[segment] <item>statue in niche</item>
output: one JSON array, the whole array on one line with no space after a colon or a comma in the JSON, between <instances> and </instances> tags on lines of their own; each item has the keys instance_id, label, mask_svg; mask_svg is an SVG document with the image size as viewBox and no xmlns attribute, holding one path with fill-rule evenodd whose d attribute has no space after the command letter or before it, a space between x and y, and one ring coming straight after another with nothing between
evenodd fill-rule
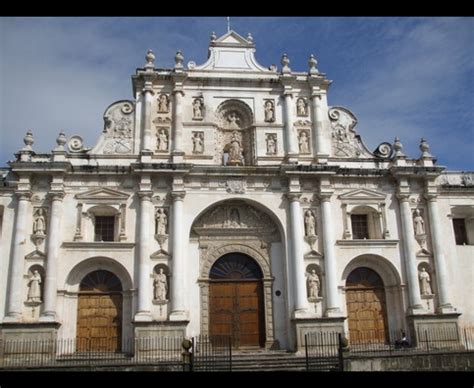
<instances>
[{"instance_id":1,"label":"statue in niche","mask_svg":"<svg viewBox=\"0 0 474 388\"><path fill-rule=\"evenodd\" d=\"M416 209L414 213L413 224L414 222L414 229L415 235L424 235L426 231L425 230L425 223L423 218L420 213L420 209Z\"/></svg>"},{"instance_id":2,"label":"statue in niche","mask_svg":"<svg viewBox=\"0 0 474 388\"><path fill-rule=\"evenodd\" d=\"M268 155L272 155L276 154L276 134L267 134L267 140L266 138L267 146L267 153Z\"/></svg>"},{"instance_id":3,"label":"statue in niche","mask_svg":"<svg viewBox=\"0 0 474 388\"><path fill-rule=\"evenodd\" d=\"M200 98L196 98L193 103L193 119L198 120L202 119L203 117L203 103L201 99Z\"/></svg>"},{"instance_id":4,"label":"statue in niche","mask_svg":"<svg viewBox=\"0 0 474 388\"><path fill-rule=\"evenodd\" d=\"M300 134L299 141L299 147L300 153L309 153L309 140L306 131L302 131Z\"/></svg>"},{"instance_id":5,"label":"statue in niche","mask_svg":"<svg viewBox=\"0 0 474 388\"><path fill-rule=\"evenodd\" d=\"M166 94L162 94L159 96L158 105L158 113L168 113L169 111L169 102L168 98Z\"/></svg>"},{"instance_id":6,"label":"statue in niche","mask_svg":"<svg viewBox=\"0 0 474 388\"><path fill-rule=\"evenodd\" d=\"M420 289L421 295L432 295L432 292L430 283L431 281L429 273L425 270L427 269L423 267L422 269L421 267L421 272L419 273Z\"/></svg>"},{"instance_id":7,"label":"statue in niche","mask_svg":"<svg viewBox=\"0 0 474 388\"><path fill-rule=\"evenodd\" d=\"M228 117L227 119L229 123L229 129L239 129L239 125L236 123L240 120L239 118L236 114L235 112L232 112Z\"/></svg>"},{"instance_id":8,"label":"statue in niche","mask_svg":"<svg viewBox=\"0 0 474 388\"><path fill-rule=\"evenodd\" d=\"M234 208L233 208L230 213L230 217L229 218L231 227L239 227L240 225L240 215L238 209Z\"/></svg>"},{"instance_id":9,"label":"statue in niche","mask_svg":"<svg viewBox=\"0 0 474 388\"><path fill-rule=\"evenodd\" d=\"M35 216L35 218L33 224L33 234L38 235L45 235L46 233L46 225L45 218L44 209L40 208L36 211Z\"/></svg>"},{"instance_id":10,"label":"statue in niche","mask_svg":"<svg viewBox=\"0 0 474 388\"><path fill-rule=\"evenodd\" d=\"M167 278L165 273L164 275L164 271L163 268L159 268L159 273L155 274L153 283L154 285L154 299L160 301L165 301L168 289Z\"/></svg>"},{"instance_id":11,"label":"statue in niche","mask_svg":"<svg viewBox=\"0 0 474 388\"><path fill-rule=\"evenodd\" d=\"M192 139L193 143L193 153L197 153L200 154L204 152L204 134L201 132L194 132L193 135Z\"/></svg>"},{"instance_id":12,"label":"statue in niche","mask_svg":"<svg viewBox=\"0 0 474 388\"><path fill-rule=\"evenodd\" d=\"M268 99L265 103L264 112L265 110L265 122L273 122L275 121L274 108L273 102L269 100Z\"/></svg>"},{"instance_id":13,"label":"statue in niche","mask_svg":"<svg viewBox=\"0 0 474 388\"><path fill-rule=\"evenodd\" d=\"M309 274L307 278L308 292L308 297L311 298L315 298L319 297L320 289L320 281L319 277L316 273L315 269L312 269L310 274Z\"/></svg>"},{"instance_id":14,"label":"statue in niche","mask_svg":"<svg viewBox=\"0 0 474 388\"><path fill-rule=\"evenodd\" d=\"M157 140L158 143L157 147L158 151L167 151L168 149L168 136L165 129L161 129L157 135L158 139Z\"/></svg>"},{"instance_id":15,"label":"statue in niche","mask_svg":"<svg viewBox=\"0 0 474 388\"><path fill-rule=\"evenodd\" d=\"M240 142L238 138L237 132L233 132L232 136L228 151L229 157L228 164L236 165L243 164L242 162L243 158L242 149Z\"/></svg>"},{"instance_id":16,"label":"statue in niche","mask_svg":"<svg viewBox=\"0 0 474 388\"><path fill-rule=\"evenodd\" d=\"M38 270L34 270L33 274L32 275L29 280L28 285L29 287L27 297L27 302L40 303L41 303L41 287L40 285L42 281L41 276Z\"/></svg>"},{"instance_id":17,"label":"statue in niche","mask_svg":"<svg viewBox=\"0 0 474 388\"><path fill-rule=\"evenodd\" d=\"M300 116L306 116L307 114L306 107L306 103L304 99L303 98L299 98L297 101L297 115Z\"/></svg>"},{"instance_id":18,"label":"statue in niche","mask_svg":"<svg viewBox=\"0 0 474 388\"><path fill-rule=\"evenodd\" d=\"M315 236L316 234L316 220L312 211L308 209L305 213L305 221L304 219L305 224L305 228L306 236Z\"/></svg>"},{"instance_id":19,"label":"statue in niche","mask_svg":"<svg viewBox=\"0 0 474 388\"><path fill-rule=\"evenodd\" d=\"M166 235L167 233L167 228L168 218L163 208L159 208L156 212L155 217L155 226L156 234L159 235Z\"/></svg>"}]
</instances>

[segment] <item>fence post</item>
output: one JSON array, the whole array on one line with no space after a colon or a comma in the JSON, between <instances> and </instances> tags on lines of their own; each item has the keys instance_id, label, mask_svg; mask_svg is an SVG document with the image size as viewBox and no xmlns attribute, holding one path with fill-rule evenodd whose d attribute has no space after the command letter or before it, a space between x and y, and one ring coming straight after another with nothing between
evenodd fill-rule
<instances>
[{"instance_id":1,"label":"fence post","mask_svg":"<svg viewBox=\"0 0 474 388\"><path fill-rule=\"evenodd\" d=\"M231 373L232 369L232 338L233 337L229 336L229 344L228 342L229 350L229 370Z\"/></svg>"},{"instance_id":2,"label":"fence post","mask_svg":"<svg viewBox=\"0 0 474 388\"><path fill-rule=\"evenodd\" d=\"M304 337L305 347L305 354L306 366L306 370L309 371L309 363L308 346L307 339L308 333L305 333Z\"/></svg>"},{"instance_id":3,"label":"fence post","mask_svg":"<svg viewBox=\"0 0 474 388\"><path fill-rule=\"evenodd\" d=\"M338 351L339 365L339 369L340 371L344 371L344 362L343 351L342 334L340 333L338 333Z\"/></svg>"}]
</instances>

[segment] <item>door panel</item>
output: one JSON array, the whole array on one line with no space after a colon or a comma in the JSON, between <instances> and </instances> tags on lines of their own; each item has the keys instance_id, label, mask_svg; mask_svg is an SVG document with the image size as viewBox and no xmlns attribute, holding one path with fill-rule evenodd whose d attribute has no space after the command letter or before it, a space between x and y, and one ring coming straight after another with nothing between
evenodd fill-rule
<instances>
[{"instance_id":1,"label":"door panel","mask_svg":"<svg viewBox=\"0 0 474 388\"><path fill-rule=\"evenodd\" d=\"M78 301L77 336L77 351L120 351L122 312L122 298L121 294L104 293L102 294L79 294Z\"/></svg>"},{"instance_id":2,"label":"door panel","mask_svg":"<svg viewBox=\"0 0 474 388\"><path fill-rule=\"evenodd\" d=\"M346 291L346 296L350 336L353 343L384 342L388 341L387 330L388 332L384 289L368 288L366 289L350 289Z\"/></svg>"},{"instance_id":3,"label":"door panel","mask_svg":"<svg viewBox=\"0 0 474 388\"><path fill-rule=\"evenodd\" d=\"M234 346L263 346L264 339L262 286L260 281L231 281L227 282L216 282L210 283L209 303L210 319L210 336L216 336L223 335L232 337Z\"/></svg>"}]
</instances>

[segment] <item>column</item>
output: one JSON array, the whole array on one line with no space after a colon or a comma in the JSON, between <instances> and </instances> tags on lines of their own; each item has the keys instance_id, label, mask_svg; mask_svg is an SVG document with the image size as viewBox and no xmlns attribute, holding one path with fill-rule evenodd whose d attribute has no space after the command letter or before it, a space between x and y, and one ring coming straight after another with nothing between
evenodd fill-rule
<instances>
[{"instance_id":1,"label":"column","mask_svg":"<svg viewBox=\"0 0 474 388\"><path fill-rule=\"evenodd\" d=\"M23 280L24 250L24 244L27 238L26 225L26 217L31 193L27 192L16 192L18 202L13 238L13 243L10 263L9 282L9 291L7 294L6 316L4 321L16 321L20 319L22 314L22 308Z\"/></svg>"},{"instance_id":2,"label":"column","mask_svg":"<svg viewBox=\"0 0 474 388\"><path fill-rule=\"evenodd\" d=\"M434 262L436 269L438 290L439 306L438 308L439 312L453 312L453 307L449 301L448 290L448 284L446 263L442 245L442 237L440 227L441 223L439 217L439 212L437 202L437 197L432 195L426 196L428 203L428 209L433 249Z\"/></svg>"},{"instance_id":3,"label":"column","mask_svg":"<svg viewBox=\"0 0 474 388\"><path fill-rule=\"evenodd\" d=\"M409 298L410 310L423 310L420 293L416 260L416 255L414 247L414 232L412 218L412 214L410 208L408 195L398 195L400 203L402 234L402 241L404 252L408 284Z\"/></svg>"},{"instance_id":4,"label":"column","mask_svg":"<svg viewBox=\"0 0 474 388\"><path fill-rule=\"evenodd\" d=\"M327 158L330 150L326 149L326 143L324 137L323 115L322 104L321 100L322 98L321 94L313 94L311 98L312 104L312 124L314 144L315 153L317 158L322 157Z\"/></svg>"},{"instance_id":5,"label":"column","mask_svg":"<svg viewBox=\"0 0 474 388\"><path fill-rule=\"evenodd\" d=\"M289 157L296 157L299 153L299 149L297 145L297 137L293 127L293 123L292 104L293 101L291 93L285 91L284 98L284 127L286 143L286 155Z\"/></svg>"},{"instance_id":6,"label":"column","mask_svg":"<svg viewBox=\"0 0 474 388\"><path fill-rule=\"evenodd\" d=\"M139 255L138 282L138 301L137 312L135 316L135 321L151 321L151 317L150 308L152 295L150 291L150 270L149 266L150 256L150 244L149 240L153 233L150 229L151 221L151 216L153 212L151 200L152 192L150 191L138 192L140 199L140 204L139 219L136 221L140 224L139 231L138 253Z\"/></svg>"},{"instance_id":7,"label":"column","mask_svg":"<svg viewBox=\"0 0 474 388\"><path fill-rule=\"evenodd\" d=\"M331 195L320 195L323 237L324 257L325 278L326 288L326 309L325 316L331 317L341 315L339 303L337 284L336 267L335 242L330 201Z\"/></svg>"},{"instance_id":8,"label":"column","mask_svg":"<svg viewBox=\"0 0 474 388\"><path fill-rule=\"evenodd\" d=\"M144 98L143 107L143 136L142 151L146 150L147 151L151 151L151 118L152 100L152 96L153 92L151 88L146 86L143 91L143 100Z\"/></svg>"},{"instance_id":9,"label":"column","mask_svg":"<svg viewBox=\"0 0 474 388\"><path fill-rule=\"evenodd\" d=\"M295 304L294 309L294 317L297 318L299 313L306 313L308 308L305 274L303 247L304 236L303 229L303 213L302 215L299 199L302 193L288 193L287 196L290 203L290 245L291 249L290 254L290 266L293 277L294 300Z\"/></svg>"},{"instance_id":10,"label":"column","mask_svg":"<svg viewBox=\"0 0 474 388\"><path fill-rule=\"evenodd\" d=\"M183 200L185 195L185 191L180 191L176 192L172 192L173 203L172 214L172 266L171 289L171 311L170 320L179 321L187 319L187 316L185 308L185 286L186 282L185 275L185 261L183 251L184 241L183 237L188 237L183 235Z\"/></svg>"},{"instance_id":11,"label":"column","mask_svg":"<svg viewBox=\"0 0 474 388\"><path fill-rule=\"evenodd\" d=\"M50 221L48 231L46 251L47 256L46 267L46 274L44 282L44 310L40 319L43 321L56 321L57 282L58 253L61 234L61 227L60 229L62 210L62 202L64 195L61 191L61 193L50 193L51 198Z\"/></svg>"},{"instance_id":12,"label":"column","mask_svg":"<svg viewBox=\"0 0 474 388\"><path fill-rule=\"evenodd\" d=\"M183 152L182 140L183 136L182 131L183 126L182 123L182 98L184 94L182 90L176 90L173 94L172 119L173 127L172 125L173 137L173 153L179 153Z\"/></svg>"}]
</instances>

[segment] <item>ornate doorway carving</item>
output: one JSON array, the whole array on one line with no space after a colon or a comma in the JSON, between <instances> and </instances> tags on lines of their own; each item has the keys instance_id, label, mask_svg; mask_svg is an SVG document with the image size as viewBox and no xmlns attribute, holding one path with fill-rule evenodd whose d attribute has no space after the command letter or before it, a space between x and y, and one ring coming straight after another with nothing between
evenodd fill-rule
<instances>
[{"instance_id":1,"label":"ornate doorway carving","mask_svg":"<svg viewBox=\"0 0 474 388\"><path fill-rule=\"evenodd\" d=\"M218 295L228 295L227 302L221 300L222 303L231 303L230 301L252 300L253 320L258 308L258 332L252 341L258 346L264 343L265 348L274 345L274 333L272 295L273 278L271 274L270 259L270 254L272 242L280 241L280 236L277 226L267 214L243 201L230 200L211 207L194 221L191 237L198 238L200 251L200 276L198 280L201 290L201 334L214 334L221 330L229 332L229 327L219 329L211 326L211 306L218 299ZM231 282L219 282L210 275L221 266L213 267L226 254L236 255L240 254L255 263L261 272L261 277L248 278L244 277L242 281L235 279ZM237 310L229 310L227 314L237 314ZM241 285L232 285L241 281ZM251 339L243 339L244 343Z\"/></svg>"},{"instance_id":2,"label":"ornate doorway carving","mask_svg":"<svg viewBox=\"0 0 474 388\"><path fill-rule=\"evenodd\" d=\"M122 286L120 281L113 273L103 270L99 270L90 273L83 278L80 285L78 300L77 331L77 351L107 351L112 352L121 350L122 312Z\"/></svg>"},{"instance_id":3,"label":"ornate doorway carving","mask_svg":"<svg viewBox=\"0 0 474 388\"><path fill-rule=\"evenodd\" d=\"M230 336L234 347L249 346L264 346L265 342L262 272L256 262L248 256L240 253L232 253L225 255L215 262L210 271L209 298L209 306L210 336Z\"/></svg>"},{"instance_id":4,"label":"ornate doorway carving","mask_svg":"<svg viewBox=\"0 0 474 388\"><path fill-rule=\"evenodd\" d=\"M346 282L346 298L350 339L352 343L386 342L389 340L388 331L388 326L384 285L380 276L374 271L366 267L361 267L352 271L349 275Z\"/></svg>"}]
</instances>

